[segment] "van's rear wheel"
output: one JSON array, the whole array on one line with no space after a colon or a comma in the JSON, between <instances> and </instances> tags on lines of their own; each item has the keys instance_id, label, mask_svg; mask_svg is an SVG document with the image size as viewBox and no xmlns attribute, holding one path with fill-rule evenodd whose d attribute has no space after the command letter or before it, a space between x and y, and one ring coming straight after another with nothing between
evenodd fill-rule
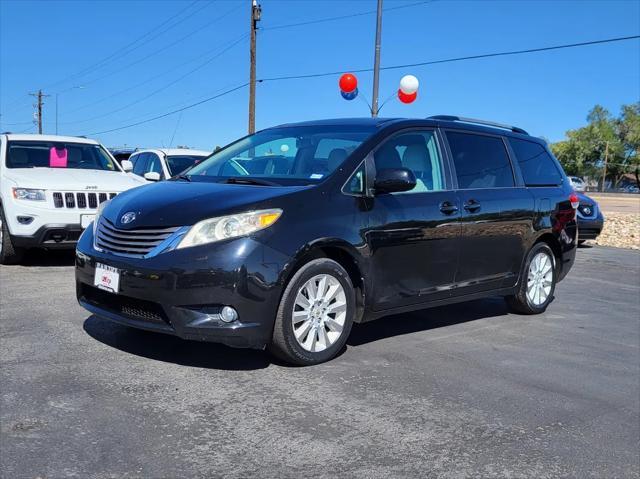
<instances>
[{"instance_id":1,"label":"van's rear wheel","mask_svg":"<svg viewBox=\"0 0 640 479\"><path fill-rule=\"evenodd\" d=\"M509 296L506 299L510 307L517 312L525 314L538 314L544 312L553 299L556 281L556 270L555 257L552 251L548 245L544 243L538 243L530 250L521 273L518 291L515 295Z\"/></svg>"},{"instance_id":2,"label":"van's rear wheel","mask_svg":"<svg viewBox=\"0 0 640 479\"><path fill-rule=\"evenodd\" d=\"M300 268L289 282L282 297L276 317L273 335L269 350L278 357L293 364L304 365L318 364L333 358L343 347L349 335L352 326L355 309L355 292L348 274L341 265L330 259L322 258L311 261Z\"/></svg>"},{"instance_id":3,"label":"van's rear wheel","mask_svg":"<svg viewBox=\"0 0 640 479\"><path fill-rule=\"evenodd\" d=\"M4 216L4 211L0 207L0 264L15 264L21 261L23 254L23 250L19 248L14 247Z\"/></svg>"}]
</instances>

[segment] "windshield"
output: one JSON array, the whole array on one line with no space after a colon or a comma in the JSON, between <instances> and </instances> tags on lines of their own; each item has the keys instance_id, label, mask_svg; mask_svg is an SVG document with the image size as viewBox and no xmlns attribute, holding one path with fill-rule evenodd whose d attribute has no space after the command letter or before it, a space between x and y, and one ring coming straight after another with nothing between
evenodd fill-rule
<instances>
[{"instance_id":1,"label":"windshield","mask_svg":"<svg viewBox=\"0 0 640 479\"><path fill-rule=\"evenodd\" d=\"M319 182L342 164L347 157L376 130L371 126L303 126L299 127L284 127L265 130L244 138L215 153L200 164L186 172L189 178L198 180L225 181L229 178L264 179L276 184L295 185L305 185Z\"/></svg>"},{"instance_id":2,"label":"windshield","mask_svg":"<svg viewBox=\"0 0 640 479\"><path fill-rule=\"evenodd\" d=\"M189 155L176 155L172 156L167 156L167 165L171 176L174 176L197 164L201 161L208 157L207 156Z\"/></svg>"},{"instance_id":3,"label":"windshield","mask_svg":"<svg viewBox=\"0 0 640 479\"><path fill-rule=\"evenodd\" d=\"M105 150L100 145L64 142L36 141L10 141L7 146L7 153L6 164L7 168L50 168L83 169L111 171L119 171L115 163Z\"/></svg>"}]
</instances>

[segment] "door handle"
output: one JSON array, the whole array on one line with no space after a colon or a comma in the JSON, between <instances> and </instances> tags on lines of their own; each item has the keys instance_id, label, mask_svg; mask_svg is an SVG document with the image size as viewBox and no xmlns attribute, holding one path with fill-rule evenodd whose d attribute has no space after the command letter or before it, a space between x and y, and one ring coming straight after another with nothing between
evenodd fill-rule
<instances>
[{"instance_id":1,"label":"door handle","mask_svg":"<svg viewBox=\"0 0 640 479\"><path fill-rule=\"evenodd\" d=\"M448 201L445 201L440 204L440 210L443 214L450 215L455 213L458 211L458 207L455 204Z\"/></svg>"},{"instance_id":2,"label":"door handle","mask_svg":"<svg viewBox=\"0 0 640 479\"><path fill-rule=\"evenodd\" d=\"M463 206L466 211L471 212L475 212L479 210L481 206L479 202L476 200L473 199L466 201Z\"/></svg>"}]
</instances>

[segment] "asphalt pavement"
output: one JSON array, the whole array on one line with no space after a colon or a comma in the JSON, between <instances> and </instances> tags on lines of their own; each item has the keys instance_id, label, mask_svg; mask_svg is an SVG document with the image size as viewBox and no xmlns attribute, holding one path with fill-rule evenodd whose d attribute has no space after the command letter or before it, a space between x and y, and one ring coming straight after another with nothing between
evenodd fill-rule
<instances>
[{"instance_id":1,"label":"asphalt pavement","mask_svg":"<svg viewBox=\"0 0 640 479\"><path fill-rule=\"evenodd\" d=\"M297 368L274 362L266 353L195 342L134 330L91 316L75 303L72 255L32 253L26 266L0 267L0 472L5 478L114 477L501 477L639 477L640 467L640 252L602 247L580 248L575 268L557 288L555 300L543 316L510 315L502 299L490 299L395 316L354 327L348 346L337 359L317 367Z\"/></svg>"}]
</instances>

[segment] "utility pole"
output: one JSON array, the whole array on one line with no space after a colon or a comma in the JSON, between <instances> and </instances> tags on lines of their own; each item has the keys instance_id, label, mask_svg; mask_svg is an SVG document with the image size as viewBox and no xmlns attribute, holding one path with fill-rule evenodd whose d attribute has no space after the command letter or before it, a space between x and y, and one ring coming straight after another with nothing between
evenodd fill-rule
<instances>
[{"instance_id":1,"label":"utility pole","mask_svg":"<svg viewBox=\"0 0 640 479\"><path fill-rule=\"evenodd\" d=\"M250 73L249 96L249 110L248 133L252 135L255 131L255 105L256 83L256 43L257 23L261 17L261 7L257 2L257 0L251 0L251 13L250 36Z\"/></svg>"},{"instance_id":2,"label":"utility pole","mask_svg":"<svg viewBox=\"0 0 640 479\"><path fill-rule=\"evenodd\" d=\"M382 17L382 6L383 0L378 0L377 5L377 13L376 32L375 43L374 66L373 93L371 113L374 118L378 116L378 104L379 82L380 61L381 39Z\"/></svg>"},{"instance_id":3,"label":"utility pole","mask_svg":"<svg viewBox=\"0 0 640 479\"><path fill-rule=\"evenodd\" d=\"M605 190L606 174L607 170L608 156L609 143L608 141L606 142L605 151L604 166L602 184L602 192L606 191Z\"/></svg>"},{"instance_id":4,"label":"utility pole","mask_svg":"<svg viewBox=\"0 0 640 479\"><path fill-rule=\"evenodd\" d=\"M37 98L37 104L33 106L37 107L36 114L36 119L38 127L38 133L42 135L42 116L43 98L51 95L43 94L41 89L34 93L29 94Z\"/></svg>"}]
</instances>

